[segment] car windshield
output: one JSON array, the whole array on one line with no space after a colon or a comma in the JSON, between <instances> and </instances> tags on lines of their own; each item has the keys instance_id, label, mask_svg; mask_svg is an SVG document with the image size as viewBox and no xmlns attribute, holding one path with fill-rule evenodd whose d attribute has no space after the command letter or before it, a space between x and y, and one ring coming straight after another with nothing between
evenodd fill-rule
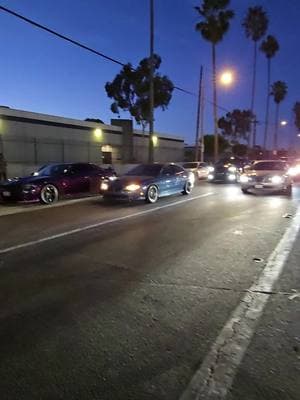
<instances>
[{"instance_id":1,"label":"car windshield","mask_svg":"<svg viewBox=\"0 0 300 400\"><path fill-rule=\"evenodd\" d=\"M183 164L183 168L188 169L196 168L198 167L198 163L196 162L190 162Z\"/></svg>"},{"instance_id":2,"label":"car windshield","mask_svg":"<svg viewBox=\"0 0 300 400\"><path fill-rule=\"evenodd\" d=\"M250 169L259 171L262 170L269 170L273 171L277 170L280 171L284 171L286 168L286 164L283 162L273 162L267 161L269 162L259 162L252 165Z\"/></svg>"},{"instance_id":3,"label":"car windshield","mask_svg":"<svg viewBox=\"0 0 300 400\"><path fill-rule=\"evenodd\" d=\"M44 166L40 169L38 171L35 175L42 176L58 176L63 174L67 172L69 168L69 166L64 164L59 164L61 165L48 165Z\"/></svg>"},{"instance_id":4,"label":"car windshield","mask_svg":"<svg viewBox=\"0 0 300 400\"><path fill-rule=\"evenodd\" d=\"M126 175L133 176L158 176L162 168L162 165L158 164L148 164L150 165L145 164L141 164L127 172Z\"/></svg>"}]
</instances>

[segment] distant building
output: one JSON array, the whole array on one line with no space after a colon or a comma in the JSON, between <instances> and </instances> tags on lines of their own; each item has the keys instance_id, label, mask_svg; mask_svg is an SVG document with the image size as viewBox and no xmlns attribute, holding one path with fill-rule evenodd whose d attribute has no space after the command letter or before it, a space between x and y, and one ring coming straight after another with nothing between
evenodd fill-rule
<instances>
[{"instance_id":1,"label":"distant building","mask_svg":"<svg viewBox=\"0 0 300 400\"><path fill-rule=\"evenodd\" d=\"M110 125L103 124L91 121L86 121L12 109L7 107L0 107L0 153L4 154L8 164L8 176L17 176L29 173L44 164L52 162L91 162L99 164L124 164L146 162L148 157L148 135L133 129L132 120L116 119L112 120ZM155 161L165 162L172 161L183 161L184 153L184 139L174 136L155 133Z\"/></svg>"}]
</instances>

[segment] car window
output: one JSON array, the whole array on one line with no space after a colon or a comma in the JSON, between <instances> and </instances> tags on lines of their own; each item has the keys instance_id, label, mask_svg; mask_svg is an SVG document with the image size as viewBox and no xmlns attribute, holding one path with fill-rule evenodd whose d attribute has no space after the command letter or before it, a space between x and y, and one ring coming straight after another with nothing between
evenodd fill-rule
<instances>
[{"instance_id":1,"label":"car window","mask_svg":"<svg viewBox=\"0 0 300 400\"><path fill-rule=\"evenodd\" d=\"M183 164L183 168L189 169L192 168L196 168L198 167L198 163L196 162L188 162Z\"/></svg>"},{"instance_id":2,"label":"car window","mask_svg":"<svg viewBox=\"0 0 300 400\"><path fill-rule=\"evenodd\" d=\"M265 162L258 162L252 165L250 169L259 171L260 170L277 170L284 171L286 168L286 164L283 162L277 161L279 162L273 161L275 162L267 161Z\"/></svg>"},{"instance_id":3,"label":"car window","mask_svg":"<svg viewBox=\"0 0 300 400\"><path fill-rule=\"evenodd\" d=\"M174 170L172 165L169 165L165 166L162 170L162 175L173 175L175 174L175 170Z\"/></svg>"},{"instance_id":4,"label":"car window","mask_svg":"<svg viewBox=\"0 0 300 400\"><path fill-rule=\"evenodd\" d=\"M181 167L177 165L172 165L174 173L177 174L184 172L184 169Z\"/></svg>"},{"instance_id":5,"label":"car window","mask_svg":"<svg viewBox=\"0 0 300 400\"><path fill-rule=\"evenodd\" d=\"M71 171L76 174L87 173L96 172L94 171L100 170L100 168L93 164L85 163L81 163L83 164L73 164L71 167Z\"/></svg>"},{"instance_id":6,"label":"car window","mask_svg":"<svg viewBox=\"0 0 300 400\"><path fill-rule=\"evenodd\" d=\"M58 164L56 165L47 165L43 167L38 171L38 175L41 176L60 176L66 174L70 169L70 165L64 164Z\"/></svg>"}]
</instances>

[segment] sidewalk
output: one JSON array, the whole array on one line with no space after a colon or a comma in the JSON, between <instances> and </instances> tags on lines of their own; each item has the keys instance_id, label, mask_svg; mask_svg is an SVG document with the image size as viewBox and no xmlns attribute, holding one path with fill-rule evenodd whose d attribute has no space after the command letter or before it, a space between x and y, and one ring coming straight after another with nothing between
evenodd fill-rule
<instances>
[{"instance_id":1,"label":"sidewalk","mask_svg":"<svg viewBox=\"0 0 300 400\"><path fill-rule=\"evenodd\" d=\"M272 295L265 309L264 313L237 374L230 392L226 398L228 400L298 400L300 396L300 234L299 234L282 275L273 290L277 293Z\"/></svg>"}]
</instances>

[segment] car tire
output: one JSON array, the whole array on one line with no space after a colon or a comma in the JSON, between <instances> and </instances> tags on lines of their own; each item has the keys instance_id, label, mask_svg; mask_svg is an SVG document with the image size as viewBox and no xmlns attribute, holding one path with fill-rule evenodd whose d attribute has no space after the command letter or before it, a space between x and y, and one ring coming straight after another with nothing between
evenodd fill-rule
<instances>
[{"instance_id":1,"label":"car tire","mask_svg":"<svg viewBox=\"0 0 300 400\"><path fill-rule=\"evenodd\" d=\"M157 186L153 185L150 185L147 190L145 198L146 202L152 204L156 203L158 199L159 195L158 189Z\"/></svg>"},{"instance_id":2,"label":"car tire","mask_svg":"<svg viewBox=\"0 0 300 400\"><path fill-rule=\"evenodd\" d=\"M185 184L182 194L185 195L189 195L192 191L192 183L189 181L188 180Z\"/></svg>"},{"instance_id":3,"label":"car tire","mask_svg":"<svg viewBox=\"0 0 300 400\"><path fill-rule=\"evenodd\" d=\"M249 194L248 190L246 189L241 189L244 194Z\"/></svg>"},{"instance_id":4,"label":"car tire","mask_svg":"<svg viewBox=\"0 0 300 400\"><path fill-rule=\"evenodd\" d=\"M57 187L51 184L47 184L43 186L40 193L40 202L43 204L51 205L58 201L59 197L59 193Z\"/></svg>"}]
</instances>

